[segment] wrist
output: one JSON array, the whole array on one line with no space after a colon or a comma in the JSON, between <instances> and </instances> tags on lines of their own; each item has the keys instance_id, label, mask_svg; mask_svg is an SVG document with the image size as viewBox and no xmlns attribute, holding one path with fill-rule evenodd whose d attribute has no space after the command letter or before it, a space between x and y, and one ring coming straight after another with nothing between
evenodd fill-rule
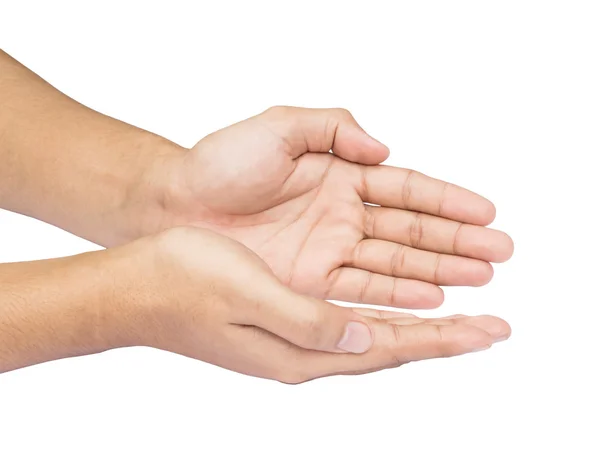
<instances>
[{"instance_id":1,"label":"wrist","mask_svg":"<svg viewBox=\"0 0 600 450\"><path fill-rule=\"evenodd\" d=\"M181 183L180 168L185 157L187 150L168 140L152 135L141 140L136 147L136 151L142 155L137 163L138 168L132 174L125 189L125 195L117 213L117 223L111 235L101 243L108 247L124 244L148 235L154 234L177 225L169 210L169 206L181 190L177 184Z\"/></svg>"},{"instance_id":2,"label":"wrist","mask_svg":"<svg viewBox=\"0 0 600 450\"><path fill-rule=\"evenodd\" d=\"M108 278L102 280L102 285L107 286L109 291L98 307L98 327L99 344L104 350L123 347L144 346L164 349L169 348L169 344L181 331L181 311L186 309L183 305L187 297L187 289L194 289L194 295L201 296L202 288L198 286L187 286L192 280L184 277L182 282L182 257L186 253L180 250L184 243L180 236L187 231L181 228L173 228L160 233L148 236L121 246L102 251L103 261L98 264L102 269L102 275Z\"/></svg>"},{"instance_id":3,"label":"wrist","mask_svg":"<svg viewBox=\"0 0 600 450\"><path fill-rule=\"evenodd\" d=\"M100 270L102 279L98 283L104 294L96 297L98 303L96 307L97 315L96 328L97 346L103 350L126 347L151 345L149 334L161 313L161 305L158 298L158 291L154 285L158 272L155 268L156 259L152 244L153 237L148 237L120 246L96 253L101 258L93 264Z\"/></svg>"}]
</instances>

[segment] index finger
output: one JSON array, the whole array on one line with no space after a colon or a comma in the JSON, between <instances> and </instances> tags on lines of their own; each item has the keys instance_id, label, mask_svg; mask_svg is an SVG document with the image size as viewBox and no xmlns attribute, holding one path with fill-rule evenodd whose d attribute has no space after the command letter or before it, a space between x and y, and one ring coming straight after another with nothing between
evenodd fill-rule
<instances>
[{"instance_id":1,"label":"index finger","mask_svg":"<svg viewBox=\"0 0 600 450\"><path fill-rule=\"evenodd\" d=\"M364 202L395 208L416 211L447 218L460 222L478 225L489 225L495 218L495 207L490 201L475 193L450 183L435 179L413 170L380 165L378 166L362 166L362 180L360 194Z\"/></svg>"},{"instance_id":2,"label":"index finger","mask_svg":"<svg viewBox=\"0 0 600 450\"><path fill-rule=\"evenodd\" d=\"M438 319L421 319L414 317L399 317L386 320L371 319L370 326L374 334L374 344L368 352L361 354L338 354L303 350L295 355L295 360L299 365L304 381L320 377L338 374L360 374L398 366L414 361L455 356L489 348L496 342L507 338L510 333L510 326L500 318L488 316Z\"/></svg>"}]
</instances>

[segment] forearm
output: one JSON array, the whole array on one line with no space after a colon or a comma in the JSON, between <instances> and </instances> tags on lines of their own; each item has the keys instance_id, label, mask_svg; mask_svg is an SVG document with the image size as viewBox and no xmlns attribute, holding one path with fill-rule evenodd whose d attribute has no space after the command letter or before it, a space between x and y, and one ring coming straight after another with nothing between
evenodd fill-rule
<instances>
[{"instance_id":1,"label":"forearm","mask_svg":"<svg viewBox=\"0 0 600 450\"><path fill-rule=\"evenodd\" d=\"M131 240L142 234L142 230L131 229L133 223L144 225L143 216L158 217L150 211L160 207L161 200L154 177L161 177L169 168L169 162L173 155L183 152L182 148L163 138L98 113L78 103L61 93L0 50L0 181L0 207L40 219L103 245L113 245ZM134 215L136 220L127 220Z\"/></svg>"},{"instance_id":2,"label":"forearm","mask_svg":"<svg viewBox=\"0 0 600 450\"><path fill-rule=\"evenodd\" d=\"M140 305L143 299L127 294L129 288L123 280L132 267L130 258L124 256L122 248L90 253L71 257L52 260L0 265L0 373L50 360L99 352L113 348L137 344L144 327Z\"/></svg>"}]
</instances>

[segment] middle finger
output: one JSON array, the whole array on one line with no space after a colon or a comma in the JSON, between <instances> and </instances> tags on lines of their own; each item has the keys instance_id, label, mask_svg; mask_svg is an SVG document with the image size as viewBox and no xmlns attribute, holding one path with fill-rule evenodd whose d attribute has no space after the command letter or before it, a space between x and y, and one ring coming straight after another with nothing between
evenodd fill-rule
<instances>
[{"instance_id":1,"label":"middle finger","mask_svg":"<svg viewBox=\"0 0 600 450\"><path fill-rule=\"evenodd\" d=\"M513 241L506 233L481 226L462 223L451 220L412 211L366 205L367 220L365 220L365 233L367 237L395 242L416 248L441 253L459 255L494 262L503 262L509 259L513 251Z\"/></svg>"},{"instance_id":2,"label":"middle finger","mask_svg":"<svg viewBox=\"0 0 600 450\"><path fill-rule=\"evenodd\" d=\"M349 266L393 277L420 280L438 285L455 286L481 286L487 284L493 276L493 269L491 264L480 260L451 255L441 254L417 249L404 245L376 239L365 239L357 244L352 259L348 264Z\"/></svg>"}]
</instances>

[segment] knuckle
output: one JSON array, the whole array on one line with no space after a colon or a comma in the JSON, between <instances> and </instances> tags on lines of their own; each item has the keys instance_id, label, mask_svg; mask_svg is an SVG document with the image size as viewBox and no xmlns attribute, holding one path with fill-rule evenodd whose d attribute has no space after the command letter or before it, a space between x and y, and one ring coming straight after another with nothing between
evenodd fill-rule
<instances>
[{"instance_id":1,"label":"knuckle","mask_svg":"<svg viewBox=\"0 0 600 450\"><path fill-rule=\"evenodd\" d=\"M304 383L309 380L298 372L292 371L288 371L281 374L277 377L277 381L278 381L284 384L292 385L296 385Z\"/></svg>"},{"instance_id":2,"label":"knuckle","mask_svg":"<svg viewBox=\"0 0 600 450\"><path fill-rule=\"evenodd\" d=\"M300 332L304 346L316 349L319 349L328 347L326 328L322 325L325 323L325 314L321 311L318 310L313 312L313 314L301 324L301 328Z\"/></svg>"},{"instance_id":3,"label":"knuckle","mask_svg":"<svg viewBox=\"0 0 600 450\"><path fill-rule=\"evenodd\" d=\"M389 298L388 303L387 301L388 306L394 307L398 306L396 300L398 297L397 291L398 285L397 279L393 277L389 277L391 278L392 288L390 292ZM384 315L380 313L382 316ZM381 317L382 319L385 317Z\"/></svg>"},{"instance_id":4,"label":"knuckle","mask_svg":"<svg viewBox=\"0 0 600 450\"><path fill-rule=\"evenodd\" d=\"M445 182L442 191L442 193L439 200L438 209L438 216L444 216L444 208L446 201L447 195L447 191L450 186L450 182Z\"/></svg>"},{"instance_id":5,"label":"knuckle","mask_svg":"<svg viewBox=\"0 0 600 450\"><path fill-rule=\"evenodd\" d=\"M367 208L365 208L363 217L364 227L364 232L368 238L375 238L376 234L376 229L375 231L376 223L376 219L374 214Z\"/></svg>"},{"instance_id":6,"label":"knuckle","mask_svg":"<svg viewBox=\"0 0 600 450\"><path fill-rule=\"evenodd\" d=\"M441 262L443 254L438 254L435 259L433 272L431 278L433 283L437 285L441 285L440 274L439 276Z\"/></svg>"},{"instance_id":7,"label":"knuckle","mask_svg":"<svg viewBox=\"0 0 600 450\"><path fill-rule=\"evenodd\" d=\"M414 177L418 175L416 171L411 169L407 169L406 177L404 181L404 185L402 191L402 195L403 205L405 208L408 207L413 199L413 185Z\"/></svg>"},{"instance_id":8,"label":"knuckle","mask_svg":"<svg viewBox=\"0 0 600 450\"><path fill-rule=\"evenodd\" d=\"M442 325L436 324L432 326L434 326L434 339L437 344L441 344L445 341L444 336L444 331Z\"/></svg>"},{"instance_id":9,"label":"knuckle","mask_svg":"<svg viewBox=\"0 0 600 450\"><path fill-rule=\"evenodd\" d=\"M334 113L340 117L345 119L352 118L353 118L352 114L351 113L348 109L339 107L333 109Z\"/></svg>"},{"instance_id":10,"label":"knuckle","mask_svg":"<svg viewBox=\"0 0 600 450\"><path fill-rule=\"evenodd\" d=\"M411 361L408 361L400 355L397 353L393 351L389 351L389 356L388 358L389 362L386 367L393 368L397 368L406 364Z\"/></svg>"},{"instance_id":11,"label":"knuckle","mask_svg":"<svg viewBox=\"0 0 600 450\"><path fill-rule=\"evenodd\" d=\"M409 238L411 247L416 248L420 248L423 237L424 230L423 223L423 218L422 213L416 213L412 222L409 234Z\"/></svg>"},{"instance_id":12,"label":"knuckle","mask_svg":"<svg viewBox=\"0 0 600 450\"><path fill-rule=\"evenodd\" d=\"M432 340L434 344L436 352L436 356L442 358L447 358L453 356L450 346L448 346L445 334L445 329L443 325L437 324L433 324L433 335Z\"/></svg>"},{"instance_id":13,"label":"knuckle","mask_svg":"<svg viewBox=\"0 0 600 450\"><path fill-rule=\"evenodd\" d=\"M275 105L268 108L268 109L263 112L263 115L280 117L281 116L286 115L291 109L291 107L283 105Z\"/></svg>"},{"instance_id":14,"label":"knuckle","mask_svg":"<svg viewBox=\"0 0 600 450\"><path fill-rule=\"evenodd\" d=\"M458 250L458 246L457 246L459 239L459 235L463 227L464 223L460 223L457 228L454 234L453 239L452 248L452 252L453 254L457 254Z\"/></svg>"},{"instance_id":15,"label":"knuckle","mask_svg":"<svg viewBox=\"0 0 600 450\"><path fill-rule=\"evenodd\" d=\"M365 275L363 284L362 284L358 299L359 304L360 303L368 303L368 292L372 282L373 274L370 270Z\"/></svg>"},{"instance_id":16,"label":"knuckle","mask_svg":"<svg viewBox=\"0 0 600 450\"><path fill-rule=\"evenodd\" d=\"M399 244L397 244L390 258L390 262L389 275L392 277L399 277L404 272L406 255L406 246Z\"/></svg>"},{"instance_id":17,"label":"knuckle","mask_svg":"<svg viewBox=\"0 0 600 450\"><path fill-rule=\"evenodd\" d=\"M405 340L403 335L402 334L401 327L399 326L392 326L393 336L392 334L393 343L395 347L400 347L405 344Z\"/></svg>"},{"instance_id":18,"label":"knuckle","mask_svg":"<svg viewBox=\"0 0 600 450\"><path fill-rule=\"evenodd\" d=\"M406 339L402 335L401 326L392 325L392 345L387 348L387 358L389 362L390 367L398 367L408 362L402 354L402 349L406 342Z\"/></svg>"}]
</instances>

